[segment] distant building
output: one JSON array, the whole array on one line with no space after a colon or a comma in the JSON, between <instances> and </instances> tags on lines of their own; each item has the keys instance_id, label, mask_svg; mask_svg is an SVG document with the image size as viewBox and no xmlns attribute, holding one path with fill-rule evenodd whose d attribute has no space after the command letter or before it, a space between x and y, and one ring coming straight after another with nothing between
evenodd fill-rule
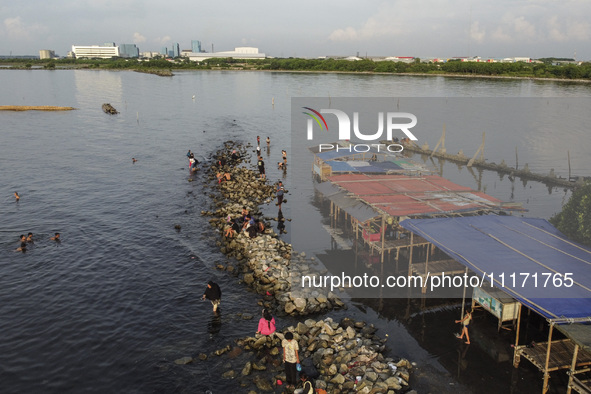
<instances>
[{"instance_id":1,"label":"distant building","mask_svg":"<svg viewBox=\"0 0 591 394\"><path fill-rule=\"evenodd\" d=\"M162 47L160 53L161 55L168 56L168 48L166 47Z\"/></svg>"},{"instance_id":2,"label":"distant building","mask_svg":"<svg viewBox=\"0 0 591 394\"><path fill-rule=\"evenodd\" d=\"M415 58L414 57L402 56L396 56L392 57L387 57L383 60L397 62L409 63L413 63L415 60Z\"/></svg>"},{"instance_id":3,"label":"distant building","mask_svg":"<svg viewBox=\"0 0 591 394\"><path fill-rule=\"evenodd\" d=\"M162 57L163 55L159 52L141 52L140 55L141 58L145 58L149 59L157 57Z\"/></svg>"},{"instance_id":4,"label":"distant building","mask_svg":"<svg viewBox=\"0 0 591 394\"><path fill-rule=\"evenodd\" d=\"M56 58L55 51L53 50L40 50L39 53L39 58L42 59L51 59Z\"/></svg>"},{"instance_id":5,"label":"distant building","mask_svg":"<svg viewBox=\"0 0 591 394\"><path fill-rule=\"evenodd\" d=\"M172 57L179 57L180 55L180 50L179 43L175 43L173 44L172 53Z\"/></svg>"},{"instance_id":6,"label":"distant building","mask_svg":"<svg viewBox=\"0 0 591 394\"><path fill-rule=\"evenodd\" d=\"M120 55L121 57L130 58L135 58L139 57L139 48L134 44L120 44L119 47Z\"/></svg>"},{"instance_id":7,"label":"distant building","mask_svg":"<svg viewBox=\"0 0 591 394\"><path fill-rule=\"evenodd\" d=\"M250 47L237 47L232 51L219 52L205 53L196 53L194 52L182 55L189 57L189 60L199 62L211 58L223 58L246 59L263 59L266 57L264 53L259 53L258 48Z\"/></svg>"},{"instance_id":8,"label":"distant building","mask_svg":"<svg viewBox=\"0 0 591 394\"><path fill-rule=\"evenodd\" d=\"M192 40L191 43L191 52L196 53L200 53L202 52L201 45L201 41L197 40Z\"/></svg>"},{"instance_id":9,"label":"distant building","mask_svg":"<svg viewBox=\"0 0 591 394\"><path fill-rule=\"evenodd\" d=\"M72 51L76 58L101 58L106 59L114 57L120 57L119 47L115 46L100 46L96 45L90 46L82 46L72 45Z\"/></svg>"}]
</instances>

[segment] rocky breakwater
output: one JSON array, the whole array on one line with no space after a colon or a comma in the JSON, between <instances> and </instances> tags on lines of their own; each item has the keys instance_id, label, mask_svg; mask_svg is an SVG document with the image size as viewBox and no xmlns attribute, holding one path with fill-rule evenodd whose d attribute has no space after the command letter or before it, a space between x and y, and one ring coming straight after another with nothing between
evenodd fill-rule
<instances>
[{"instance_id":1,"label":"rocky breakwater","mask_svg":"<svg viewBox=\"0 0 591 394\"><path fill-rule=\"evenodd\" d=\"M270 226L270 221L263 216L260 209L262 205L271 203L274 199L276 187L264 179L260 179L259 174L240 165L249 163L243 148L233 146L227 144L225 150L216 154L215 162L207 172L208 180L213 186L216 192L211 194L215 211L202 211L202 215L211 215L210 224L220 232L220 239L217 244L225 255L236 260L238 267L218 265L218 269L225 269L241 276L243 282L263 297L259 303L273 310L275 314L304 315L328 311L332 309L345 307L344 303L334 293L301 288L301 279L303 275L315 275L316 260L306 258L305 253L295 253L290 244L280 239ZM241 231L231 238L224 235L230 221L240 217L244 208L265 224L265 230L252 239L247 232ZM241 159L231 162L224 159L230 156L222 152L229 152L234 149L239 150ZM229 181L218 182L217 174L229 173L231 177Z\"/></svg>"},{"instance_id":2,"label":"rocky breakwater","mask_svg":"<svg viewBox=\"0 0 591 394\"><path fill-rule=\"evenodd\" d=\"M228 362L222 376L227 379L239 379L240 386L250 392L266 392L275 391L279 382L285 381L285 374L282 362L281 342L286 332L292 332L299 345L300 360L303 370L314 379L316 388L323 388L329 393L386 393L391 394L409 391L410 374L413 366L408 360L388 358L384 356L387 340L379 338L376 334L377 329L372 325L346 318L337 323L330 318L318 321L309 319L276 333L274 337L249 337L238 339L234 348L227 347L213 353L217 355L225 354L230 360L233 353L242 355ZM202 361L208 357L201 356Z\"/></svg>"}]
</instances>

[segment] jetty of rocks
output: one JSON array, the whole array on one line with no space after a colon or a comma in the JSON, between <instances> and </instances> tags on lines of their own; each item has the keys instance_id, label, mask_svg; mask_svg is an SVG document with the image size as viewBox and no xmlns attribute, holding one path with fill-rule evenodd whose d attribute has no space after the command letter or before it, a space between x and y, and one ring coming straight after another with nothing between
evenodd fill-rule
<instances>
[{"instance_id":1,"label":"jetty of rocks","mask_svg":"<svg viewBox=\"0 0 591 394\"><path fill-rule=\"evenodd\" d=\"M260 205L273 201L276 187L259 178L259 174L241 165L249 162L245 148L236 146L232 143L227 143L225 147L215 155L215 162L209 167L208 178L218 192L212 195L216 211L202 211L202 214L213 216L209 221L222 235L217 243L222 253L236 260L239 268L236 273L242 276L243 282L263 297L262 304L277 314L304 315L329 311L333 309L346 307L344 303L333 293L301 288L296 289L291 286L301 280L302 275L314 274L316 262L311 259L306 259L305 253L297 254L292 250L292 246L279 238L262 215L260 209ZM224 228L228 225L228 218L234 219L239 217L243 207L265 222L265 232L252 239L242 231L233 238L223 237ZM233 149L239 150L241 159L233 163L222 163ZM231 180L218 183L216 175L219 171L231 173Z\"/></svg>"},{"instance_id":2,"label":"jetty of rocks","mask_svg":"<svg viewBox=\"0 0 591 394\"><path fill-rule=\"evenodd\" d=\"M380 393L389 394L408 392L410 375L413 365L406 359L385 358L383 353L386 348L387 340L376 335L377 328L364 322L345 318L338 323L329 318L321 320L309 319L277 332L272 336L261 336L241 338L236 341L235 346L228 345L209 354L200 354L197 358L202 361L215 357L224 357L229 360L221 377L227 379L238 379L240 386L250 393L273 392L278 388L278 381L285 381L285 374L282 362L282 341L286 332L292 332L299 346L299 353L303 371L314 378L316 388L323 388L329 393ZM177 360L177 364L185 364L195 361L192 357L184 357Z\"/></svg>"}]
</instances>

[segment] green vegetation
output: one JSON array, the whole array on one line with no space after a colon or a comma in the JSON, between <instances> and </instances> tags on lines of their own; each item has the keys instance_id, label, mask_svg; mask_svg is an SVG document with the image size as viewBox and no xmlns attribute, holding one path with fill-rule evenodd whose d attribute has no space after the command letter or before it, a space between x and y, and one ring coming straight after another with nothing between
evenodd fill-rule
<instances>
[{"instance_id":1,"label":"green vegetation","mask_svg":"<svg viewBox=\"0 0 591 394\"><path fill-rule=\"evenodd\" d=\"M568 202L564 207L562 211L551 218L550 221L554 226L568 237L583 244L591 246L591 182L587 182L584 186L577 188L573 193Z\"/></svg>"},{"instance_id":2,"label":"green vegetation","mask_svg":"<svg viewBox=\"0 0 591 394\"><path fill-rule=\"evenodd\" d=\"M545 58L543 63L486 63L451 61L444 63L424 63L417 59L411 63L384 61L376 61L365 59L355 61L331 59L276 58L249 60L226 58L209 59L199 63L189 61L188 58L177 58L170 61L163 58L156 58L145 61L133 58L115 58L111 59L59 59L43 60L1 59L1 63L15 69L29 68L25 64L48 69L57 68L62 69L75 68L98 69L124 69L148 72L150 70L201 70L205 69L291 71L322 72L347 72L413 74L435 74L505 77L575 79L591 80L591 63L587 62L580 65L570 64L554 64L572 59Z\"/></svg>"}]
</instances>

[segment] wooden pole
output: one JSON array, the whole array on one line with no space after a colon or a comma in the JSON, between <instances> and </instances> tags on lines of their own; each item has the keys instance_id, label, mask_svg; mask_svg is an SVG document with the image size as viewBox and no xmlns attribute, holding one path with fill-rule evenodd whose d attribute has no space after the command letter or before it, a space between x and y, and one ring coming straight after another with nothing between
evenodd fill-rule
<instances>
[{"instance_id":1,"label":"wooden pole","mask_svg":"<svg viewBox=\"0 0 591 394\"><path fill-rule=\"evenodd\" d=\"M465 285L463 290L462 305L462 309L461 313L460 320L463 319L465 310L465 303L466 291L466 287ZM465 269L465 273L467 276L468 271L468 267L466 267Z\"/></svg>"},{"instance_id":2,"label":"wooden pole","mask_svg":"<svg viewBox=\"0 0 591 394\"><path fill-rule=\"evenodd\" d=\"M408 274L409 278L412 274L412 260L413 242L413 232L411 232L410 237L409 259L409 263ZM410 290L410 285L409 288Z\"/></svg>"},{"instance_id":3,"label":"wooden pole","mask_svg":"<svg viewBox=\"0 0 591 394\"><path fill-rule=\"evenodd\" d=\"M572 389L571 386L574 375L576 368L576 363L578 354L579 346L579 345L575 343L575 347L572 361L570 370L569 379L567 387L567 394L570 394Z\"/></svg>"},{"instance_id":4,"label":"wooden pole","mask_svg":"<svg viewBox=\"0 0 591 394\"><path fill-rule=\"evenodd\" d=\"M571 166L570 155L570 151L567 151L568 161L568 170L569 168L568 175L568 179L570 182L571 176Z\"/></svg>"},{"instance_id":5,"label":"wooden pole","mask_svg":"<svg viewBox=\"0 0 591 394\"><path fill-rule=\"evenodd\" d=\"M443 126L443 130L442 135L437 143L430 156L430 159L435 154L440 145L441 145L441 153L444 154L446 153L445 144L445 123Z\"/></svg>"},{"instance_id":6,"label":"wooden pole","mask_svg":"<svg viewBox=\"0 0 591 394\"><path fill-rule=\"evenodd\" d=\"M474 155L472 159L471 158L467 164L467 167L471 167L479 154L480 152L481 159L483 158L485 141L485 132L483 132L483 140L480 146Z\"/></svg>"},{"instance_id":7,"label":"wooden pole","mask_svg":"<svg viewBox=\"0 0 591 394\"><path fill-rule=\"evenodd\" d=\"M544 377L542 393L544 394L548 392L549 388L548 386L549 374L548 368L551 350L551 346L553 329L554 323L550 321L550 326L549 331L547 348L544 371Z\"/></svg>"},{"instance_id":8,"label":"wooden pole","mask_svg":"<svg viewBox=\"0 0 591 394\"><path fill-rule=\"evenodd\" d=\"M385 215L382 215L381 230L381 274L383 280L384 270L384 257L385 237Z\"/></svg>"},{"instance_id":9,"label":"wooden pole","mask_svg":"<svg viewBox=\"0 0 591 394\"><path fill-rule=\"evenodd\" d=\"M518 170L518 154L517 145L515 148L516 162L515 169Z\"/></svg>"},{"instance_id":10,"label":"wooden pole","mask_svg":"<svg viewBox=\"0 0 591 394\"><path fill-rule=\"evenodd\" d=\"M516 367L515 363L516 359L516 355L518 350L519 337L520 331L521 311L522 304L518 302L518 313L517 322L516 335L514 348L513 365L515 367Z\"/></svg>"}]
</instances>

